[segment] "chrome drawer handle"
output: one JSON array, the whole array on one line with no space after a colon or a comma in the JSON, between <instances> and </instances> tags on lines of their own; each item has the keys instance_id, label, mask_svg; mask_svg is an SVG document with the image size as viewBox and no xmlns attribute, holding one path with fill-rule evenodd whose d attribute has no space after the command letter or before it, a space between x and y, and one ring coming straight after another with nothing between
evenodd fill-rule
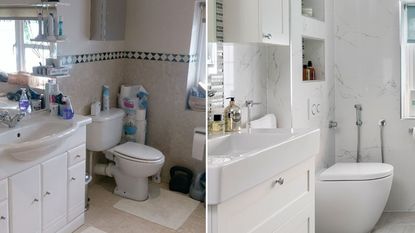
<instances>
[{"instance_id":1,"label":"chrome drawer handle","mask_svg":"<svg viewBox=\"0 0 415 233\"><path fill-rule=\"evenodd\" d=\"M275 181L275 184L283 185L284 183L284 178L280 177L279 179Z\"/></svg>"},{"instance_id":2,"label":"chrome drawer handle","mask_svg":"<svg viewBox=\"0 0 415 233\"><path fill-rule=\"evenodd\" d=\"M263 37L267 39L271 39L272 38L272 34L268 33L267 34L263 34Z\"/></svg>"}]
</instances>

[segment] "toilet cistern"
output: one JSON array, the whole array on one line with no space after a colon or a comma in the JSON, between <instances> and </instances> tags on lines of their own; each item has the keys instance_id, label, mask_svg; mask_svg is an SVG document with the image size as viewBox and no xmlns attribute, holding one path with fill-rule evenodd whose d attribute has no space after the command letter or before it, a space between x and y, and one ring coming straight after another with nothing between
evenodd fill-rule
<instances>
[{"instance_id":1,"label":"toilet cistern","mask_svg":"<svg viewBox=\"0 0 415 233\"><path fill-rule=\"evenodd\" d=\"M252 100L246 100L245 102L245 106L246 106L248 110L247 115L248 119L247 117L247 125L246 123L248 131L249 132L251 132L251 108L255 105L259 105L262 103L258 102L256 103Z\"/></svg>"}]
</instances>

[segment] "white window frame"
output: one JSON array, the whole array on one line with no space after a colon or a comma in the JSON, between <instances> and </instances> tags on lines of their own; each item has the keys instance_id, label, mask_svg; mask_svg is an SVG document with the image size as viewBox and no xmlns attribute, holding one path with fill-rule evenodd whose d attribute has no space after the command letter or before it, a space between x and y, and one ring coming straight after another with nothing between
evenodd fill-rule
<instances>
[{"instance_id":1,"label":"white window frame","mask_svg":"<svg viewBox=\"0 0 415 233\"><path fill-rule=\"evenodd\" d=\"M24 37L24 21L32 21L35 19L4 19L7 20L14 21L15 23L15 42L14 46L16 57L16 69L17 71L21 71L32 72L31 70L26 70L26 51L25 53L26 48L37 49L41 49L45 50L49 49L50 54L54 53L53 52L53 48L54 48L52 44L48 45L43 45L42 42L26 43L25 44Z\"/></svg>"}]
</instances>

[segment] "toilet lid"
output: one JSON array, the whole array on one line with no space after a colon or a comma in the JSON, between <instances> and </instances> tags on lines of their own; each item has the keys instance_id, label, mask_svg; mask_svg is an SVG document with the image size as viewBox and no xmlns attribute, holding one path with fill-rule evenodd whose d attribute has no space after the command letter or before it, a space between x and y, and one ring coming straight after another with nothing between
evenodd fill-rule
<instances>
[{"instance_id":1,"label":"toilet lid","mask_svg":"<svg viewBox=\"0 0 415 233\"><path fill-rule=\"evenodd\" d=\"M366 180L370 180L383 178L389 176L393 174L393 166L388 164L380 163L336 163L336 164L327 169L320 174L320 180L325 181L349 181Z\"/></svg>"},{"instance_id":2,"label":"toilet lid","mask_svg":"<svg viewBox=\"0 0 415 233\"><path fill-rule=\"evenodd\" d=\"M113 148L113 151L121 155L134 159L152 161L158 160L164 157L164 155L158 150L154 148L141 144L133 142L127 142L125 143L120 145Z\"/></svg>"}]
</instances>

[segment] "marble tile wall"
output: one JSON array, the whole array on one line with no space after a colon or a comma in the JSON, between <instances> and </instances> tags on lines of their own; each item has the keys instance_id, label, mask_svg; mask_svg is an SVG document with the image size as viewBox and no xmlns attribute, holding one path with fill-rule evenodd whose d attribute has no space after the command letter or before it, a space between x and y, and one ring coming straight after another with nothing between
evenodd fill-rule
<instances>
[{"instance_id":1,"label":"marble tile wall","mask_svg":"<svg viewBox=\"0 0 415 233\"><path fill-rule=\"evenodd\" d=\"M302 82L302 68L303 64L302 49L302 44L303 28L310 28L314 25L308 25L306 21L296 20L291 21L292 61L292 106L293 128L319 128L321 136L320 152L316 156L315 160L316 166L316 172L334 164L334 153L335 149L334 130L328 128L329 120L334 120L335 116L335 108L334 99L335 101L333 66L334 52L333 24L331 19L333 16L333 1L324 1L325 7L325 18L328 19L325 23L326 28L315 28L315 30L320 32L324 36L325 50L324 54L325 62L320 62L325 64L325 81ZM301 18L301 1L291 1L291 18ZM312 106L314 104L320 104L320 113L312 116L309 111L309 105Z\"/></svg>"},{"instance_id":2,"label":"marble tile wall","mask_svg":"<svg viewBox=\"0 0 415 233\"><path fill-rule=\"evenodd\" d=\"M335 156L337 161L355 161L356 154L357 132L355 124L355 110L353 106L357 103L362 104L363 109L362 116L363 120L361 148L363 161L380 161L380 136L378 123L380 119L385 119L387 123L384 133L385 151L385 160L394 166L394 180L386 211L415 211L415 188L414 184L415 144L413 139L408 133L408 128L415 125L414 121L400 120L400 60L398 0L369 0L365 1L353 0L336 0L334 10L335 32L335 84L336 92L335 103L336 107L335 113L339 126L336 132L336 149ZM349 16L353 11L353 17Z\"/></svg>"},{"instance_id":3,"label":"marble tile wall","mask_svg":"<svg viewBox=\"0 0 415 233\"><path fill-rule=\"evenodd\" d=\"M262 103L253 107L251 111L251 118L256 119L261 117L267 113L274 113L277 117L278 127L285 127L289 128L291 126L290 99L290 87L289 64L284 64L289 61L289 48L281 46L273 46L250 44L236 44L225 43L224 46L224 89L225 97L234 96L236 99L236 103L242 110L242 125L245 126L247 119L247 109L244 104L246 100ZM225 100L225 106L228 106L228 100Z\"/></svg>"}]
</instances>

